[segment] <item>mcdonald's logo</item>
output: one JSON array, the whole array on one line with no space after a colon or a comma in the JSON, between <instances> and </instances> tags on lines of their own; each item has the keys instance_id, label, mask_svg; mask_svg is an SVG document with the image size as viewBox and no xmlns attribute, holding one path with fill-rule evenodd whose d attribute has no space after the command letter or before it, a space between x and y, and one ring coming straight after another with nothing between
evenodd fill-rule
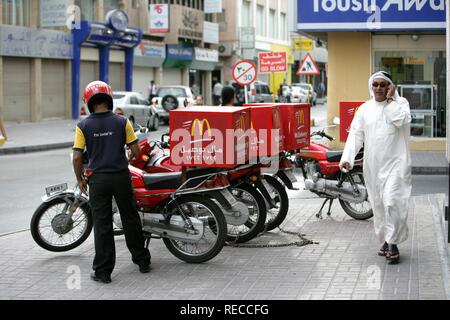
<instances>
[{"instance_id":1,"label":"mcdonald's logo","mask_svg":"<svg viewBox=\"0 0 450 320\"><path fill-rule=\"evenodd\" d=\"M191 130L191 136L195 136L196 131L197 132L201 135L199 136L203 136L205 127L206 126L207 131L210 136L212 135L211 132L211 127L209 121L206 119L201 120L197 119L196 118L193 122ZM196 130L198 127L198 131Z\"/></svg>"},{"instance_id":2,"label":"mcdonald's logo","mask_svg":"<svg viewBox=\"0 0 450 320\"><path fill-rule=\"evenodd\" d=\"M235 129L240 129L245 130L246 128L245 123L245 119L244 115L240 115L238 120L236 122Z\"/></svg>"},{"instance_id":3,"label":"mcdonald's logo","mask_svg":"<svg viewBox=\"0 0 450 320\"><path fill-rule=\"evenodd\" d=\"M306 121L305 120L304 110L301 110L296 112L296 119L297 117L298 124L302 124Z\"/></svg>"}]
</instances>

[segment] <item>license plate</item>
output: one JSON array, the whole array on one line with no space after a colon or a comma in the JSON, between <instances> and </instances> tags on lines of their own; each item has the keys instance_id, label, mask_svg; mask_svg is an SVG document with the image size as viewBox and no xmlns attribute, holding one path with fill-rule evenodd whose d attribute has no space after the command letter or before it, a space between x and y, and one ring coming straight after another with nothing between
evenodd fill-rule
<instances>
[{"instance_id":1,"label":"license plate","mask_svg":"<svg viewBox=\"0 0 450 320\"><path fill-rule=\"evenodd\" d=\"M51 196L51 195L63 192L68 189L68 184L66 183L62 183L64 184L60 184L51 186L45 188L47 196Z\"/></svg>"}]
</instances>

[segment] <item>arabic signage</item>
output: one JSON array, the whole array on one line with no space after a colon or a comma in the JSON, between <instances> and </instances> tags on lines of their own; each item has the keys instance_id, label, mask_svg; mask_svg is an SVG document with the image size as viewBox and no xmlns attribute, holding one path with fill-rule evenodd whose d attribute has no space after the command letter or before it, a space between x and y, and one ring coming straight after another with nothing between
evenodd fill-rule
<instances>
[{"instance_id":1,"label":"arabic signage","mask_svg":"<svg viewBox=\"0 0 450 320\"><path fill-rule=\"evenodd\" d=\"M154 4L150 5L149 16L150 33L165 33L169 32L169 4Z\"/></svg>"},{"instance_id":2,"label":"arabic signage","mask_svg":"<svg viewBox=\"0 0 450 320\"><path fill-rule=\"evenodd\" d=\"M356 113L358 109L364 102L365 101L341 101L340 104L340 141L342 142L346 142L349 132L350 132L351 124Z\"/></svg>"},{"instance_id":3,"label":"arabic signage","mask_svg":"<svg viewBox=\"0 0 450 320\"><path fill-rule=\"evenodd\" d=\"M287 56L286 52L265 52L263 53L259 53L259 73L287 73Z\"/></svg>"},{"instance_id":4,"label":"arabic signage","mask_svg":"<svg viewBox=\"0 0 450 320\"><path fill-rule=\"evenodd\" d=\"M294 50L297 51L309 51L313 50L313 40L309 38L295 38L294 41Z\"/></svg>"},{"instance_id":5,"label":"arabic signage","mask_svg":"<svg viewBox=\"0 0 450 320\"><path fill-rule=\"evenodd\" d=\"M215 62L215 63L219 62L219 52L216 50L212 50L200 48L195 48L195 59L198 61L211 62Z\"/></svg>"},{"instance_id":6,"label":"arabic signage","mask_svg":"<svg viewBox=\"0 0 450 320\"><path fill-rule=\"evenodd\" d=\"M181 9L181 12L172 10L172 15L179 13L176 17L177 17L176 25L178 26L178 36L185 38L199 40L203 40L203 29L204 25L203 24L204 20L203 15L204 15L202 11L200 11L186 7L178 6L178 9ZM181 16L181 24L179 20Z\"/></svg>"},{"instance_id":7,"label":"arabic signage","mask_svg":"<svg viewBox=\"0 0 450 320\"><path fill-rule=\"evenodd\" d=\"M0 48L0 54L3 56L30 57L41 58L66 59L72 59L73 53L73 39L72 34L58 31L45 31L23 27L7 26L4 25L0 27L0 35L1 39Z\"/></svg>"},{"instance_id":8,"label":"arabic signage","mask_svg":"<svg viewBox=\"0 0 450 320\"><path fill-rule=\"evenodd\" d=\"M210 22L204 21L203 28L203 42L208 43L215 44L219 44L219 24Z\"/></svg>"},{"instance_id":9,"label":"arabic signage","mask_svg":"<svg viewBox=\"0 0 450 320\"><path fill-rule=\"evenodd\" d=\"M204 12L208 14L209 13L221 13L222 11L222 0L205 0L204 3Z\"/></svg>"},{"instance_id":10,"label":"arabic signage","mask_svg":"<svg viewBox=\"0 0 450 320\"><path fill-rule=\"evenodd\" d=\"M164 44L162 44L146 40L142 40L140 44L135 48L135 56L149 57L154 58L160 58L165 59L166 55L166 49Z\"/></svg>"},{"instance_id":11,"label":"arabic signage","mask_svg":"<svg viewBox=\"0 0 450 320\"><path fill-rule=\"evenodd\" d=\"M187 47L179 45L167 45L167 53L166 58L171 60L188 61L193 61L194 51L192 47Z\"/></svg>"},{"instance_id":12,"label":"arabic signage","mask_svg":"<svg viewBox=\"0 0 450 320\"><path fill-rule=\"evenodd\" d=\"M300 31L313 30L319 31L360 30L403 30L412 29L416 30L429 29L434 29L445 30L446 26L445 5L446 0L298 0L298 28Z\"/></svg>"},{"instance_id":13,"label":"arabic signage","mask_svg":"<svg viewBox=\"0 0 450 320\"><path fill-rule=\"evenodd\" d=\"M50 27L66 26L68 18L68 0L40 0L40 11L41 27L45 28Z\"/></svg>"}]
</instances>

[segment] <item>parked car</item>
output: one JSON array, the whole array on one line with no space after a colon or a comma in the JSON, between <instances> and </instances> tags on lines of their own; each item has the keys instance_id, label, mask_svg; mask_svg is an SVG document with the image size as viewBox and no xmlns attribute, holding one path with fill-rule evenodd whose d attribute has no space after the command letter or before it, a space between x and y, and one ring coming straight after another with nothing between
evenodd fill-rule
<instances>
[{"instance_id":1,"label":"parked car","mask_svg":"<svg viewBox=\"0 0 450 320\"><path fill-rule=\"evenodd\" d=\"M274 102L273 97L268 84L260 81L255 81L255 82L248 86L247 85L248 103L270 103ZM236 106L242 106L245 102L245 93L244 88L237 83L233 81L230 83L236 91Z\"/></svg>"},{"instance_id":2,"label":"parked car","mask_svg":"<svg viewBox=\"0 0 450 320\"><path fill-rule=\"evenodd\" d=\"M113 91L113 99L114 107L113 112L124 116L129 119L135 129L139 125L148 128L153 131L158 129L160 120L158 113L154 106L150 105L149 101L143 97L140 93L136 92L117 91ZM86 105L82 105L80 112L80 119L89 115L89 111Z\"/></svg>"},{"instance_id":3,"label":"parked car","mask_svg":"<svg viewBox=\"0 0 450 320\"><path fill-rule=\"evenodd\" d=\"M309 91L311 105L316 105L317 103L317 94L312 84L304 83L296 83L292 84L292 87L299 87L305 90L308 95L308 85L309 87L310 93Z\"/></svg>"},{"instance_id":4,"label":"parked car","mask_svg":"<svg viewBox=\"0 0 450 320\"><path fill-rule=\"evenodd\" d=\"M178 108L182 108L194 105L195 99L190 87L186 86L161 86L157 92L157 96L153 99L152 103L155 107L159 117L167 124L169 121L169 112Z\"/></svg>"},{"instance_id":5,"label":"parked car","mask_svg":"<svg viewBox=\"0 0 450 320\"><path fill-rule=\"evenodd\" d=\"M291 103L307 103L307 92L301 87L292 85L290 91Z\"/></svg>"}]
</instances>

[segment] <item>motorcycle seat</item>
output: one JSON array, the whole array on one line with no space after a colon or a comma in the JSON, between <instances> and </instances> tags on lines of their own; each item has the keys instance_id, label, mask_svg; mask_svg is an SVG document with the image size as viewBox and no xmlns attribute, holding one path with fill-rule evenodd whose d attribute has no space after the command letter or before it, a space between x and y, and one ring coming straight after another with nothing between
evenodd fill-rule
<instances>
[{"instance_id":1,"label":"motorcycle seat","mask_svg":"<svg viewBox=\"0 0 450 320\"><path fill-rule=\"evenodd\" d=\"M178 189L181 185L182 177L182 172L174 172L172 173L160 173L150 174L144 175L143 179L147 190L174 190Z\"/></svg>"},{"instance_id":2,"label":"motorcycle seat","mask_svg":"<svg viewBox=\"0 0 450 320\"><path fill-rule=\"evenodd\" d=\"M343 154L343 151L329 151L327 152L326 153L327 161L330 162L340 162ZM364 154L363 152L359 152L355 158L357 160L359 160L363 158Z\"/></svg>"}]
</instances>

